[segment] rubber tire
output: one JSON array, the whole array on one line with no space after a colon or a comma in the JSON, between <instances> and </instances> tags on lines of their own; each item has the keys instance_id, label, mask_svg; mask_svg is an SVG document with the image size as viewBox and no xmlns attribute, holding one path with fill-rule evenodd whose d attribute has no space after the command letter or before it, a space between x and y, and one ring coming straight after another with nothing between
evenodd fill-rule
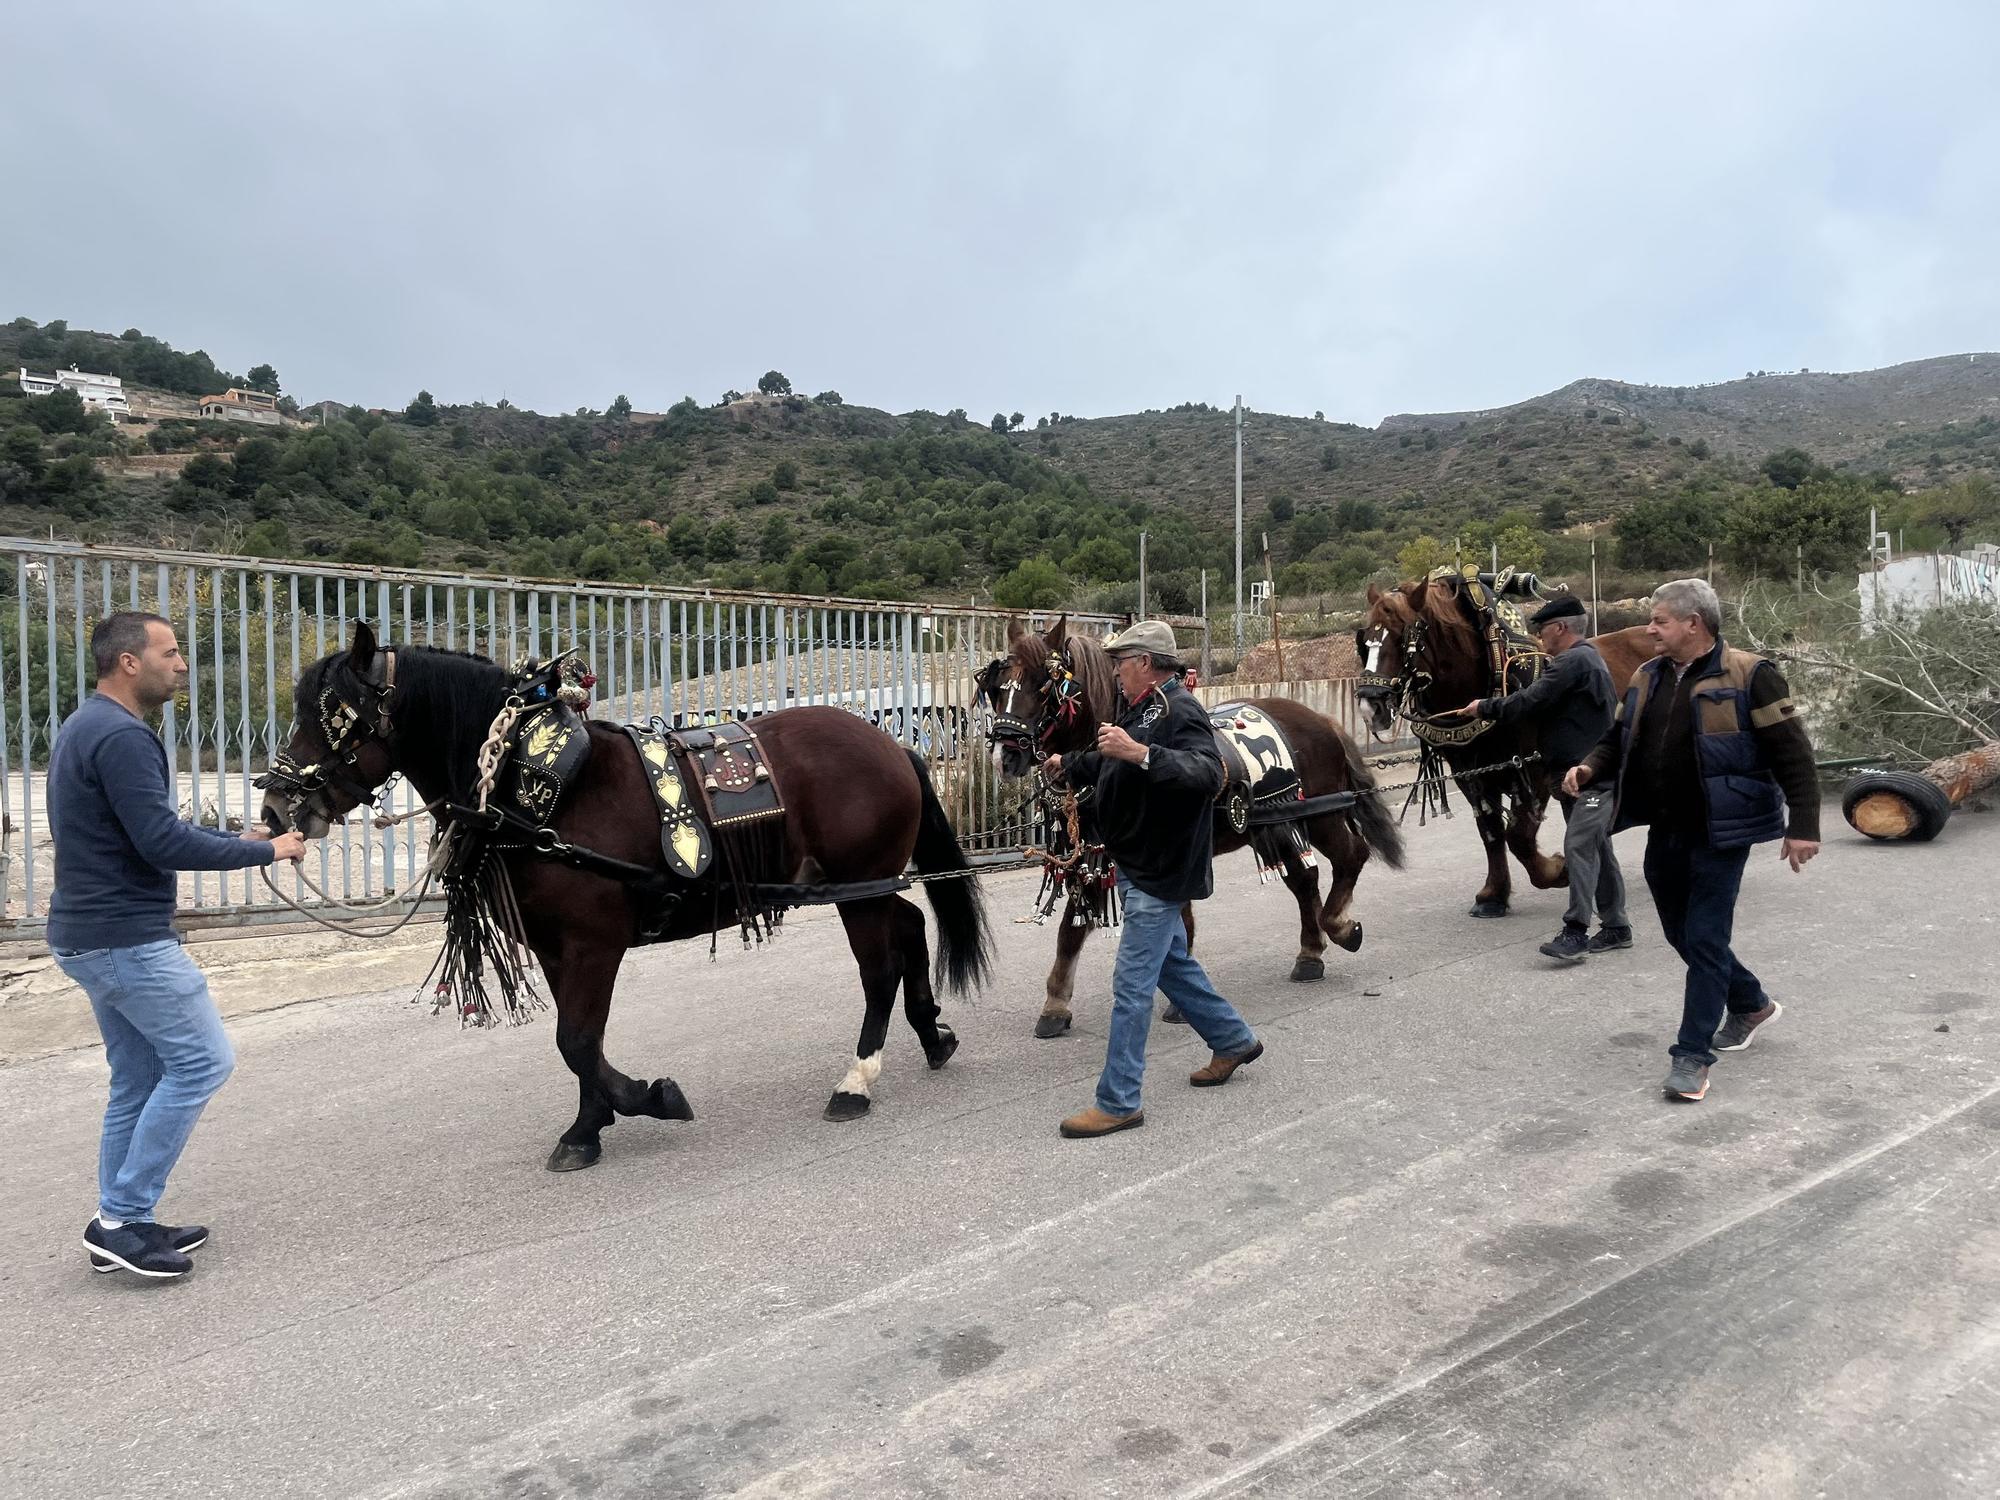
<instances>
[{"instance_id":1,"label":"rubber tire","mask_svg":"<svg viewBox=\"0 0 2000 1500\"><path fill-rule=\"evenodd\" d=\"M1842 792L1842 815L1853 827L1853 810L1861 800L1877 793L1887 792L1902 797L1915 816L1915 828L1901 840L1882 839L1877 835L1863 834L1881 841L1928 842L1941 832L1953 809L1943 789L1921 775L1903 771L1865 771L1851 778Z\"/></svg>"}]
</instances>

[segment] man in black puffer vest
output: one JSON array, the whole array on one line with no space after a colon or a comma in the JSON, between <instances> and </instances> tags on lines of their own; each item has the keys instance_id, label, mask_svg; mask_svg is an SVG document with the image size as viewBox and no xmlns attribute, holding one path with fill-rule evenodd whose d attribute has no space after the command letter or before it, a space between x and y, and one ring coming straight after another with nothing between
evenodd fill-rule
<instances>
[{"instance_id":1,"label":"man in black puffer vest","mask_svg":"<svg viewBox=\"0 0 2000 1500\"><path fill-rule=\"evenodd\" d=\"M1061 1122L1064 1137L1091 1138L1144 1124L1140 1091L1155 990L1163 992L1214 1051L1210 1063L1189 1076L1195 1087L1220 1086L1239 1067L1260 1057L1264 1048L1188 951L1180 908L1212 892L1212 804L1225 782L1222 762L1207 715L1178 679L1181 665L1171 628L1163 622L1145 620L1106 641L1126 707L1117 724L1100 726L1095 749L1046 758L1044 775L1065 780L1080 794L1090 788L1101 837L1115 864L1124 913L1112 984L1114 1003L1105 1065L1093 1105Z\"/></svg>"},{"instance_id":2,"label":"man in black puffer vest","mask_svg":"<svg viewBox=\"0 0 2000 1500\"><path fill-rule=\"evenodd\" d=\"M1798 872L1819 850L1819 794L1813 751L1781 673L1769 661L1720 640L1721 608L1713 587L1698 578L1665 583L1655 592L1649 631L1661 653L1635 673L1611 731L1562 784L1572 797L1592 781L1619 781L1616 828L1650 824L1644 868L1665 935L1687 965L1683 1017L1664 1088L1668 1099L1693 1102L1704 1098L1716 1052L1739 1050L1783 1010L1731 951L1734 911L1749 851L1754 844L1782 838L1781 856Z\"/></svg>"}]
</instances>

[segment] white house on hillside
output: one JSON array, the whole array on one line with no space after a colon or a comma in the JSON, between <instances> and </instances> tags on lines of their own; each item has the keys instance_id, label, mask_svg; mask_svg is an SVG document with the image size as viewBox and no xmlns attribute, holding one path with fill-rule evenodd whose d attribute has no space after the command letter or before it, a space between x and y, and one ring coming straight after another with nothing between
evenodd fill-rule
<instances>
[{"instance_id":1,"label":"white house on hillside","mask_svg":"<svg viewBox=\"0 0 2000 1500\"><path fill-rule=\"evenodd\" d=\"M275 425L282 421L276 408L277 398L268 393L240 388L231 388L218 395L202 396L198 410L202 417Z\"/></svg>"},{"instance_id":2,"label":"white house on hillside","mask_svg":"<svg viewBox=\"0 0 2000 1500\"><path fill-rule=\"evenodd\" d=\"M83 372L73 366L69 370L53 372L47 375L37 374L24 367L19 369L18 379L24 393L31 396L46 396L62 388L76 392L87 407L104 411L116 417L130 414L130 408L118 376Z\"/></svg>"}]
</instances>

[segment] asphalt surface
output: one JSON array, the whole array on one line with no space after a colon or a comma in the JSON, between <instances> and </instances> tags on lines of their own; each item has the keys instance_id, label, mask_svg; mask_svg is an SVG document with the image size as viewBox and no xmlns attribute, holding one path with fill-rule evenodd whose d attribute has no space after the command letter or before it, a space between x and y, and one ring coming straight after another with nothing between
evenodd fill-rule
<instances>
[{"instance_id":1,"label":"asphalt surface","mask_svg":"<svg viewBox=\"0 0 2000 1500\"><path fill-rule=\"evenodd\" d=\"M1247 855L1225 861L1197 951L1267 1041L1268 1055L1217 1091L1183 1081L1206 1054L1184 1028L1155 1027L1144 1129L1091 1143L1058 1140L1056 1120L1088 1101L1101 1054L1111 942L1094 939L1079 977L1076 1031L1052 1043L1030 1037L1053 933L1019 924L1032 882L990 880L1002 978L982 1001L947 1005L964 1046L934 1075L899 1018L870 1118L837 1126L818 1117L852 1050L861 1006L837 920L811 912L761 954L686 944L632 956L612 1019L611 1056L633 1074L671 1073L695 1105L694 1124L621 1121L596 1169L555 1177L540 1165L575 1104L549 1025L472 1034L389 991L300 1005L234 1022L241 1066L196 1133L162 1213L216 1226L192 1277L167 1285L88 1273L78 1236L91 1210L103 1059L90 1049L0 1067L0 1198L12 1211L0 1268L0 1492L8 1496L955 1496L1635 1495L1666 1490L1768 1496L2000 1493L2000 984L2000 818L1961 815L1933 846L1870 846L1842 828L1803 877L1760 850L1739 912L1739 950L1788 1008L1749 1051L1722 1060L1705 1104L1661 1101L1680 978L1638 893L1639 948L1557 972L1533 952L1560 920L1556 893L1524 893L1505 922L1465 917L1481 861L1467 820L1411 831L1411 869L1368 872L1358 895L1368 944L1317 985L1288 984L1295 918L1283 888L1257 888Z\"/></svg>"}]
</instances>

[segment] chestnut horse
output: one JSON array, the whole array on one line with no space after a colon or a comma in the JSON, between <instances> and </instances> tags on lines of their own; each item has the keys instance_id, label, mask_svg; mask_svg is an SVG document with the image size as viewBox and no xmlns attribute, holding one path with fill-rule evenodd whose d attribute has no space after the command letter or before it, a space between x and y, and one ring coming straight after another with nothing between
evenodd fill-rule
<instances>
[{"instance_id":1,"label":"chestnut horse","mask_svg":"<svg viewBox=\"0 0 2000 1500\"><path fill-rule=\"evenodd\" d=\"M1401 834L1373 791L1375 782L1352 740L1328 718L1285 698L1259 698L1250 702L1285 733L1306 798L1353 790L1362 793L1348 810L1329 811L1303 820L1307 839L1326 859L1330 884L1322 903L1319 871L1295 852L1286 856L1280 873L1299 905L1300 943L1290 979L1302 982L1323 979L1327 941L1351 953L1361 946L1364 929L1347 913L1359 875L1372 850L1394 869L1403 865ZM1110 660L1098 641L1068 633L1065 618L1039 636L1010 619L1007 632L1009 653L980 672L978 686L997 714L990 734L1001 774L1016 778L1034 774L1042 756L1091 747L1100 724L1115 721L1118 691ZM1064 909L1036 1036L1056 1037L1070 1026L1075 964L1091 928L1078 924L1073 900ZM1063 660L1079 689L1071 713L1056 716L1048 702L1051 658ZM1218 856L1246 847L1251 840L1216 818L1213 849ZM1191 946L1195 930L1191 903L1182 912Z\"/></svg>"},{"instance_id":2,"label":"chestnut horse","mask_svg":"<svg viewBox=\"0 0 2000 1500\"><path fill-rule=\"evenodd\" d=\"M1408 582L1389 592L1370 584L1366 622L1355 638L1364 673L1359 695L1371 706L1375 733L1388 734L1399 709L1415 722L1438 717L1451 726L1470 723L1451 717L1467 702L1499 693L1480 626L1458 578L1447 575ZM1567 886L1563 857L1540 853L1537 836L1553 786L1548 769L1538 763L1489 775L1489 769L1537 750L1535 727L1494 724L1462 744L1441 743L1436 748L1469 804L1488 859L1487 879L1475 896L1471 916L1486 918L1506 916L1511 900L1510 849L1536 889ZM1620 689L1653 648L1642 626L1592 638ZM1421 643L1410 650L1413 633Z\"/></svg>"},{"instance_id":3,"label":"chestnut horse","mask_svg":"<svg viewBox=\"0 0 2000 1500\"><path fill-rule=\"evenodd\" d=\"M351 647L308 666L296 687L296 725L286 752L275 758L261 818L275 831L294 826L315 838L400 772L426 804L468 807L476 801L477 755L517 679L487 658L429 647L380 647L367 624L357 624ZM736 918L731 882L715 867L699 882L683 882L663 924L658 902L620 880L513 849L501 853L525 934L554 996L557 1049L579 1081L580 1111L547 1160L551 1171L588 1167L601 1155L600 1134L619 1115L690 1120L693 1112L671 1078L637 1082L608 1063L602 1040L622 956L648 932L666 940L705 935ZM750 874L752 883L877 881L901 876L912 860L923 873L962 870L968 866L920 758L865 722L835 707L798 707L758 718L757 740L783 795L781 869ZM824 1111L830 1120L854 1119L868 1111L897 991L932 1069L942 1068L958 1042L940 1018L922 910L898 894L841 902L838 911L860 971L865 1008L857 1051ZM617 728L586 719L591 754L551 821L557 840L668 877L650 779L631 740ZM958 877L925 886L940 931L936 982L958 995L984 981L991 948L980 893L972 880Z\"/></svg>"}]
</instances>

